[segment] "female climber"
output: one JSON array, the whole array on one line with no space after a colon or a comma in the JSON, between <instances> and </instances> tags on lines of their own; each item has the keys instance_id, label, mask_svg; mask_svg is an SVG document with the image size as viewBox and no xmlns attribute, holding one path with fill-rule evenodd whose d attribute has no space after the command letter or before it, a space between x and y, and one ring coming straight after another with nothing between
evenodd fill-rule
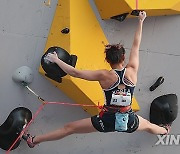
<instances>
[{"instance_id":1,"label":"female climber","mask_svg":"<svg viewBox=\"0 0 180 154\"><path fill-rule=\"evenodd\" d=\"M131 133L137 131L146 131L153 134L167 134L170 130L170 126L166 125L159 126L151 123L149 121L134 113L131 108L132 98L137 80L137 76L139 65L139 49L142 36L142 31L143 23L146 17L146 12L140 11L138 19L138 24L130 54L128 63L124 67L125 54L125 50L122 45L118 44L114 45L105 45L105 57L106 61L111 65L112 70L98 70L94 71L90 70L79 70L67 64L60 60L55 52L53 54L49 53L47 58L52 62L57 64L62 70L68 74L73 77L80 78L85 80L94 81L98 81L105 95L105 104L102 110L99 114L92 117L68 123L63 127L51 132L42 135L32 136L28 134L23 135L23 137L26 141L29 147L32 148L38 144L43 142L57 140L61 139L71 134L90 133L98 131L101 132L114 132L114 131Z\"/></svg>"}]
</instances>

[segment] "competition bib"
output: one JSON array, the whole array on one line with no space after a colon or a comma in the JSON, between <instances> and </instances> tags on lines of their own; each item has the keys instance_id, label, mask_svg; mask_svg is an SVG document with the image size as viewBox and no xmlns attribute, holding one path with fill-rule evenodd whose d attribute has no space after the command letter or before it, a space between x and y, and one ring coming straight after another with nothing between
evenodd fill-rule
<instances>
[{"instance_id":1,"label":"competition bib","mask_svg":"<svg viewBox=\"0 0 180 154\"><path fill-rule=\"evenodd\" d=\"M131 94L129 88L127 92L126 89L119 89L115 91L112 93L112 96L110 104L112 105L123 106L127 106L131 105Z\"/></svg>"}]
</instances>

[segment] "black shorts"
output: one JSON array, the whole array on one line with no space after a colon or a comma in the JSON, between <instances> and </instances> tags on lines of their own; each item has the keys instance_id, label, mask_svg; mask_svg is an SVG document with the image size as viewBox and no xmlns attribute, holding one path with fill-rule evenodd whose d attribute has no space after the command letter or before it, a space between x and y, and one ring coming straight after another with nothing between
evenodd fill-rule
<instances>
[{"instance_id":1,"label":"black shorts","mask_svg":"<svg viewBox=\"0 0 180 154\"><path fill-rule=\"evenodd\" d=\"M101 112L99 115L96 115L92 117L91 118L92 126L93 124L94 128L100 132L112 132L116 131L115 128L115 119L116 121L115 113L109 112L104 112L101 116ZM136 131L139 125L139 119L137 115L133 112L128 112L128 117L127 130L125 131L120 131L123 132L131 133L135 131Z\"/></svg>"}]
</instances>

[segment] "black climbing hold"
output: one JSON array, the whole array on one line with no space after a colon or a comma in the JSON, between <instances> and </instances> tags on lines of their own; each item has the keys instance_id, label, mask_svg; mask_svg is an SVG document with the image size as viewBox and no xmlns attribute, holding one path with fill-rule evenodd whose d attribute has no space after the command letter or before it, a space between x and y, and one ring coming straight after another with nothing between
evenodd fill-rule
<instances>
[{"instance_id":1,"label":"black climbing hold","mask_svg":"<svg viewBox=\"0 0 180 154\"><path fill-rule=\"evenodd\" d=\"M64 62L74 67L75 67L77 59L77 56L73 55L71 55L64 49L59 47L53 46L55 47L50 47L42 57L41 59L41 63L42 67L46 73L45 75L55 81L60 82L62 81L61 77L65 77L63 76L68 75L56 64L46 60L45 58L49 52L50 53L56 52L58 56L58 58L62 60Z\"/></svg>"},{"instance_id":2,"label":"black climbing hold","mask_svg":"<svg viewBox=\"0 0 180 154\"><path fill-rule=\"evenodd\" d=\"M24 126L29 123L29 122L32 118L32 114L30 110L26 108L22 107L17 107L19 108L14 109L9 115L5 122L0 126L0 148L4 149L2 150L7 150L11 147L14 142L18 137L23 129ZM20 139L14 146L12 149L12 150L17 148L19 146L20 142Z\"/></svg>"},{"instance_id":3,"label":"black climbing hold","mask_svg":"<svg viewBox=\"0 0 180 154\"><path fill-rule=\"evenodd\" d=\"M159 77L156 81L149 89L151 91L153 91L164 82L164 78L163 77Z\"/></svg>"},{"instance_id":4,"label":"black climbing hold","mask_svg":"<svg viewBox=\"0 0 180 154\"><path fill-rule=\"evenodd\" d=\"M177 118L178 110L178 100L176 94L169 94L165 95L155 98L151 104L150 111L150 122L158 125L163 124L170 124Z\"/></svg>"},{"instance_id":5,"label":"black climbing hold","mask_svg":"<svg viewBox=\"0 0 180 154\"><path fill-rule=\"evenodd\" d=\"M133 10L131 13L131 15L135 16L139 16L140 10Z\"/></svg>"},{"instance_id":6,"label":"black climbing hold","mask_svg":"<svg viewBox=\"0 0 180 154\"><path fill-rule=\"evenodd\" d=\"M117 20L121 22L124 21L129 13L123 13L125 14L121 14L116 16L111 17L111 19L113 19Z\"/></svg>"},{"instance_id":7,"label":"black climbing hold","mask_svg":"<svg viewBox=\"0 0 180 154\"><path fill-rule=\"evenodd\" d=\"M65 34L68 34L70 31L70 29L66 27L67 28L62 29L61 32L61 33Z\"/></svg>"}]
</instances>

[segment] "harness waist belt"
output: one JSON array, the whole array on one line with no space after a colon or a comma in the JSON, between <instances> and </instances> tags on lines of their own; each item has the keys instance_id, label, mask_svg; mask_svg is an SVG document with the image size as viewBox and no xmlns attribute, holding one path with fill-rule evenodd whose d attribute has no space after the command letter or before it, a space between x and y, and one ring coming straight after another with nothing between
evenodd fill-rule
<instances>
[{"instance_id":1,"label":"harness waist belt","mask_svg":"<svg viewBox=\"0 0 180 154\"><path fill-rule=\"evenodd\" d=\"M109 106L106 105L102 108L106 111L113 112L119 112L123 113L127 112L131 110L131 106L111 106L113 105Z\"/></svg>"}]
</instances>

